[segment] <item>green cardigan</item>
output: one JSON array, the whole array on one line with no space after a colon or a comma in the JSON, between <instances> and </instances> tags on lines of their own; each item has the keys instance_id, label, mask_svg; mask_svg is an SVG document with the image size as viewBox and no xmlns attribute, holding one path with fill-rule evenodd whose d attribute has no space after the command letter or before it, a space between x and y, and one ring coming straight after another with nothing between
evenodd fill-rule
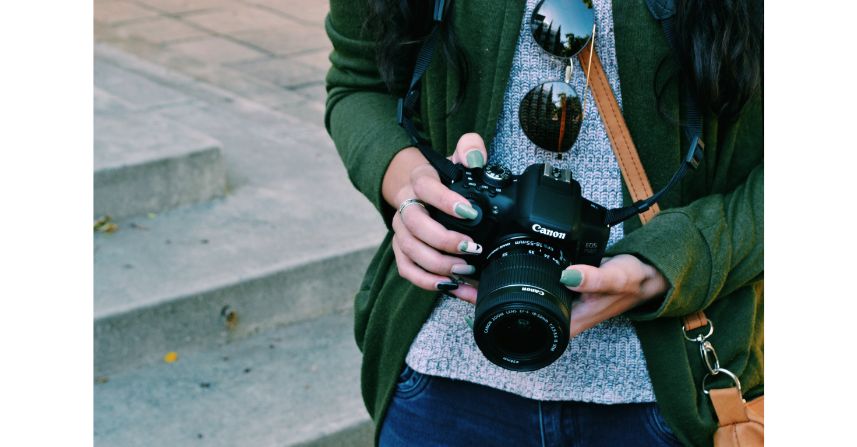
<instances>
[{"instance_id":1,"label":"green cardigan","mask_svg":"<svg viewBox=\"0 0 857 447\"><path fill-rule=\"evenodd\" d=\"M710 445L717 424L710 401L700 390L705 370L697 346L683 339L681 317L703 309L716 326L712 339L722 366L740 376L746 398L763 393L763 146L761 92L746 107L740 120L732 126L719 126L715 116L708 116L704 124L705 158L700 167L660 201L662 212L643 228L637 218L625 223L626 236L609 250L609 254L629 253L637 256L662 271L671 286L659 308L637 309L630 313L640 339L658 403L666 419L679 438L689 445ZM374 57L374 43L362 31L367 9L363 1L332 0L325 26L334 48L327 80L328 97L325 123L354 185L378 208L388 225L393 212L381 197L381 181L389 163L397 152L411 143L395 121L396 102L380 79ZM435 57L423 83L422 118L435 147L450 154L461 134L475 130L489 143L494 136L524 9L524 0L456 0L451 18L471 69L463 104L454 115L445 114L456 95L457 78L441 57ZM367 409L378 426L383 419L410 344L435 306L436 292L420 290L398 275L389 232L369 267L355 300L355 337L363 354L362 391ZM616 47L625 117L654 190L662 188L677 168L686 147L680 128L662 117L657 110L652 81L658 64L669 52L659 25L651 18L643 0L613 1ZM662 106L669 116L680 116L676 85L662 98ZM710 383L717 387L731 386L722 374Z\"/></svg>"}]
</instances>

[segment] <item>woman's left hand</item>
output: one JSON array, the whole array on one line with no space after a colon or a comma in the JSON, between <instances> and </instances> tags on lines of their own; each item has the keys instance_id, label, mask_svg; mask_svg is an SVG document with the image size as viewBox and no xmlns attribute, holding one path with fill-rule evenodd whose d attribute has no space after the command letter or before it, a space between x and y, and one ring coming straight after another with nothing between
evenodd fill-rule
<instances>
[{"instance_id":1,"label":"woman's left hand","mask_svg":"<svg viewBox=\"0 0 857 447\"><path fill-rule=\"evenodd\" d=\"M581 293L580 299L575 301L572 305L570 330L573 337L603 321L619 315L656 297L660 296L668 290L669 284L662 274L653 267L644 263L634 256L624 254L604 259L600 267L585 265L572 265L563 272L562 281L570 290Z\"/></svg>"}]
</instances>

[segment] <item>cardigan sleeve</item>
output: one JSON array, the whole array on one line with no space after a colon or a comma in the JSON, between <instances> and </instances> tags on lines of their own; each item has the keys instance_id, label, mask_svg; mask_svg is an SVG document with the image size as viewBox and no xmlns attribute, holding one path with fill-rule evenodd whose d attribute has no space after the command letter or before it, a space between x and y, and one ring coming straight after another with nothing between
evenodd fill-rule
<instances>
[{"instance_id":1,"label":"cardigan sleeve","mask_svg":"<svg viewBox=\"0 0 857 447\"><path fill-rule=\"evenodd\" d=\"M746 180L730 192L702 197L686 206L663 210L647 224L627 235L608 250L608 255L633 254L658 269L670 283L670 288L657 309L646 306L630 311L627 316L637 320L648 320L660 317L681 317L704 309L719 296L724 296L763 276L764 232L763 199L764 168L762 162L750 172Z\"/></svg>"},{"instance_id":2,"label":"cardigan sleeve","mask_svg":"<svg viewBox=\"0 0 857 447\"><path fill-rule=\"evenodd\" d=\"M396 122L397 99L389 93L379 73L375 58L375 42L364 37L363 26L367 12L365 2L353 2L345 0L331 0L330 12L325 21L326 31L333 45L333 50L330 56L331 65L326 78L327 97L325 116L325 125L347 170L350 182L380 211L389 229L394 210L383 200L381 186L385 172L394 156L401 150L412 145L407 134Z\"/></svg>"}]
</instances>

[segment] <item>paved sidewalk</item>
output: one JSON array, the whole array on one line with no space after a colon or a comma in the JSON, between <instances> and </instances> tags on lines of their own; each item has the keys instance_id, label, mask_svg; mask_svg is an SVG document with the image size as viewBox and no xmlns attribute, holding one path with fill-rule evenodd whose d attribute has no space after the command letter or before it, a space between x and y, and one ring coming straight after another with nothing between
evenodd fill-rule
<instances>
[{"instance_id":1,"label":"paved sidewalk","mask_svg":"<svg viewBox=\"0 0 857 447\"><path fill-rule=\"evenodd\" d=\"M325 93L324 78L329 64L328 57L331 47L322 27L329 3L319 0L95 0L95 41L106 43L153 62L214 85L256 102L293 115L306 122L322 125Z\"/></svg>"},{"instance_id":2,"label":"paved sidewalk","mask_svg":"<svg viewBox=\"0 0 857 447\"><path fill-rule=\"evenodd\" d=\"M141 180L124 189L107 182L100 188L127 202L142 202L131 193L152 197L160 186L173 193L179 179L191 182L187 190L206 192L199 180L211 172L219 180L217 193L179 201L164 201L112 216L112 230L96 230L94 242L95 446L273 445L284 447L370 446L374 430L359 393L360 354L354 342L352 302L368 262L386 230L370 204L353 188L323 124L324 82L331 48L322 26L329 5L323 0L95 0L94 101L97 142L95 176L103 165L126 167L119 180ZM200 147L220 156L205 169L149 169L163 164L187 166Z\"/></svg>"}]
</instances>

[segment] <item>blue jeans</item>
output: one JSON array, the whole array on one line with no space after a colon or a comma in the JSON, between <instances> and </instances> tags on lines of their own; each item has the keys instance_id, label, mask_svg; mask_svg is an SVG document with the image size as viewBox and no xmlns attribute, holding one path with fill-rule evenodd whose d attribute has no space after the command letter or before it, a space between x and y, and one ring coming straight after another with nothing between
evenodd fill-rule
<instances>
[{"instance_id":1,"label":"blue jeans","mask_svg":"<svg viewBox=\"0 0 857 447\"><path fill-rule=\"evenodd\" d=\"M399 378L394 397L381 428L380 447L461 446L642 446L680 446L681 444L671 431L654 403L602 405L593 403L537 401L473 383L425 375L405 367Z\"/></svg>"}]
</instances>

